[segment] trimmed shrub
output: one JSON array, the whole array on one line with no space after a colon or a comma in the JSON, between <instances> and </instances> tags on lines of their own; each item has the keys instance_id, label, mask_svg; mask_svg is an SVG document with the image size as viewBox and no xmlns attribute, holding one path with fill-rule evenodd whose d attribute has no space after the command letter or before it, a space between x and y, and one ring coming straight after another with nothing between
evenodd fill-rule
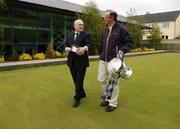
<instances>
[{"instance_id":1,"label":"trimmed shrub","mask_svg":"<svg viewBox=\"0 0 180 129\"><path fill-rule=\"evenodd\" d=\"M53 50L53 46L52 43L49 43L47 47L46 53L46 57L49 58L55 58L56 57L56 53L54 49Z\"/></svg>"},{"instance_id":2,"label":"trimmed shrub","mask_svg":"<svg viewBox=\"0 0 180 129\"><path fill-rule=\"evenodd\" d=\"M55 53L55 57L58 58L62 58L63 55L59 52L57 50Z\"/></svg>"},{"instance_id":3,"label":"trimmed shrub","mask_svg":"<svg viewBox=\"0 0 180 129\"><path fill-rule=\"evenodd\" d=\"M27 61L32 60L32 58L30 54L23 53L23 54L19 56L19 61Z\"/></svg>"},{"instance_id":4,"label":"trimmed shrub","mask_svg":"<svg viewBox=\"0 0 180 129\"><path fill-rule=\"evenodd\" d=\"M47 56L43 53L37 53L34 55L34 59L37 60L44 60L46 57Z\"/></svg>"},{"instance_id":5,"label":"trimmed shrub","mask_svg":"<svg viewBox=\"0 0 180 129\"><path fill-rule=\"evenodd\" d=\"M62 55L61 53L56 51L56 58L66 58L68 55L68 53L64 52Z\"/></svg>"},{"instance_id":6,"label":"trimmed shrub","mask_svg":"<svg viewBox=\"0 0 180 129\"><path fill-rule=\"evenodd\" d=\"M64 52L63 55L64 58L68 57L68 53Z\"/></svg>"},{"instance_id":7,"label":"trimmed shrub","mask_svg":"<svg viewBox=\"0 0 180 129\"><path fill-rule=\"evenodd\" d=\"M1 56L0 59L0 63L4 63L5 61L5 60L4 56Z\"/></svg>"},{"instance_id":8,"label":"trimmed shrub","mask_svg":"<svg viewBox=\"0 0 180 129\"><path fill-rule=\"evenodd\" d=\"M148 48L144 47L143 49L141 48L137 48L130 51L135 53L136 52L140 52L151 51L155 51L155 49L153 48Z\"/></svg>"},{"instance_id":9,"label":"trimmed shrub","mask_svg":"<svg viewBox=\"0 0 180 129\"><path fill-rule=\"evenodd\" d=\"M146 51L155 51L155 49L153 48L148 48L144 47L143 50Z\"/></svg>"}]
</instances>

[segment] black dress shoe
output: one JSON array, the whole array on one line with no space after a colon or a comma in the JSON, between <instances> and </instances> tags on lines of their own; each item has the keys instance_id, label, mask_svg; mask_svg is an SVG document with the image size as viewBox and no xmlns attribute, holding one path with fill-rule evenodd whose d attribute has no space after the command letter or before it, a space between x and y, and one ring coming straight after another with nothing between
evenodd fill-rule
<instances>
[{"instance_id":1,"label":"black dress shoe","mask_svg":"<svg viewBox=\"0 0 180 129\"><path fill-rule=\"evenodd\" d=\"M80 97L82 98L86 98L86 94L84 94Z\"/></svg>"},{"instance_id":2,"label":"black dress shoe","mask_svg":"<svg viewBox=\"0 0 180 129\"><path fill-rule=\"evenodd\" d=\"M106 111L107 112L111 112L115 110L116 108L117 107L107 106Z\"/></svg>"},{"instance_id":3,"label":"black dress shoe","mask_svg":"<svg viewBox=\"0 0 180 129\"><path fill-rule=\"evenodd\" d=\"M79 107L80 103L80 100L74 100L73 107L75 108Z\"/></svg>"},{"instance_id":4,"label":"black dress shoe","mask_svg":"<svg viewBox=\"0 0 180 129\"><path fill-rule=\"evenodd\" d=\"M104 101L99 105L103 107L110 105L109 104L109 102L108 101Z\"/></svg>"},{"instance_id":5,"label":"black dress shoe","mask_svg":"<svg viewBox=\"0 0 180 129\"><path fill-rule=\"evenodd\" d=\"M86 94L84 90L84 88L81 93L81 98L86 98Z\"/></svg>"}]
</instances>

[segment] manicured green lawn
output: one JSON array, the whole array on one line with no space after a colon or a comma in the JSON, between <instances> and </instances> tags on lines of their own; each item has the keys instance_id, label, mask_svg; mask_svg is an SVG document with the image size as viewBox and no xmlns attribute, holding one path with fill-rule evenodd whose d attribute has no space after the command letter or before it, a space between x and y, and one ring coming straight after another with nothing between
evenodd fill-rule
<instances>
[{"instance_id":1,"label":"manicured green lawn","mask_svg":"<svg viewBox=\"0 0 180 129\"><path fill-rule=\"evenodd\" d=\"M115 112L110 113L106 113L104 108L99 106L100 103L101 89L97 82L97 70L98 62L92 62L90 67L87 72L85 83L85 88L87 92L87 98L83 100L79 109L72 109L73 91L74 87L72 81L69 71L66 65L61 66L57 66L27 69L11 71L0 72L0 129L180 129L180 54L167 53L169 54L159 54L146 56L130 57L126 59L126 63L133 68L134 74L131 80L122 80L120 88L119 107Z\"/></svg>"}]
</instances>

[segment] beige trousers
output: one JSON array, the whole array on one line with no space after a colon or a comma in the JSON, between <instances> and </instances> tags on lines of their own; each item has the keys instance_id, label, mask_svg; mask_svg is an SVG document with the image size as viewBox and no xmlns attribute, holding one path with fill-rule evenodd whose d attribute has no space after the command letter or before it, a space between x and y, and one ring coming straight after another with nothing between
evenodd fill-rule
<instances>
[{"instance_id":1,"label":"beige trousers","mask_svg":"<svg viewBox=\"0 0 180 129\"><path fill-rule=\"evenodd\" d=\"M108 62L103 62L105 61L100 60L98 70L98 81L100 85L101 87L102 85L102 92L103 94L109 82L109 78L110 76L108 72L107 65L108 67ZM119 94L119 80L113 91L111 99L107 100L105 100L109 102L109 106L117 107L117 103Z\"/></svg>"}]
</instances>

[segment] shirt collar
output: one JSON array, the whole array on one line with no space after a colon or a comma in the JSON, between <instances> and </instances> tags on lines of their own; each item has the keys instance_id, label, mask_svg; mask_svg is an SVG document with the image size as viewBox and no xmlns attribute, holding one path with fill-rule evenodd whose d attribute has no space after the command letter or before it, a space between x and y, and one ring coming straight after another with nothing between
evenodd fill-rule
<instances>
[{"instance_id":1,"label":"shirt collar","mask_svg":"<svg viewBox=\"0 0 180 129\"><path fill-rule=\"evenodd\" d=\"M80 32L75 31L75 34L80 34Z\"/></svg>"},{"instance_id":2,"label":"shirt collar","mask_svg":"<svg viewBox=\"0 0 180 129\"><path fill-rule=\"evenodd\" d=\"M113 30L111 29L115 26L116 22L110 26L106 27L110 30Z\"/></svg>"}]
</instances>

